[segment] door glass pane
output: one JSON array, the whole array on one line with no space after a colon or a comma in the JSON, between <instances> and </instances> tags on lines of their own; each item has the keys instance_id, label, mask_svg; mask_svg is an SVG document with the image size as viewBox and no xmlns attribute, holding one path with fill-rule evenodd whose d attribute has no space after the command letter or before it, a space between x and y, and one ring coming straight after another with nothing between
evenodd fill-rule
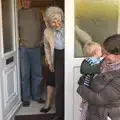
<instances>
[{"instance_id":1,"label":"door glass pane","mask_svg":"<svg viewBox=\"0 0 120 120\"><path fill-rule=\"evenodd\" d=\"M89 42L91 40L99 43L102 44L103 42L107 37L117 33L118 27L118 7L119 9L118 2L120 0L75 0L75 26L76 24L75 31L75 48L75 52L74 56L77 57L83 57L83 51L82 49L88 39Z\"/></svg>"},{"instance_id":2,"label":"door glass pane","mask_svg":"<svg viewBox=\"0 0 120 120\"><path fill-rule=\"evenodd\" d=\"M14 34L12 34L16 31L13 31L13 23L14 25L13 20L13 10L14 8L12 6L12 0L2 0L2 13L3 27L3 41L4 53L5 53L9 52L13 50L13 40Z\"/></svg>"}]
</instances>

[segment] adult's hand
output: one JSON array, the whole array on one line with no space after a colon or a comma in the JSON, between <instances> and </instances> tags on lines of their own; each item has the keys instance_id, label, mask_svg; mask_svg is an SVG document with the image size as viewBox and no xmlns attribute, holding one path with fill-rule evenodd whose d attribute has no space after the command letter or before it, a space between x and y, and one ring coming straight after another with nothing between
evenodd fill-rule
<instances>
[{"instance_id":1,"label":"adult's hand","mask_svg":"<svg viewBox=\"0 0 120 120\"><path fill-rule=\"evenodd\" d=\"M52 64L49 64L49 68L51 72L54 72L54 68L53 68Z\"/></svg>"}]
</instances>

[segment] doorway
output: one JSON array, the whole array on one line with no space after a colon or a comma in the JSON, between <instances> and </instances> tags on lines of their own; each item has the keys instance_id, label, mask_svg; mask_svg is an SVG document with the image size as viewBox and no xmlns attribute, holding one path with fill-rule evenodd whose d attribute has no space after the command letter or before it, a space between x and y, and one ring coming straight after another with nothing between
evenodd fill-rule
<instances>
[{"instance_id":1,"label":"doorway","mask_svg":"<svg viewBox=\"0 0 120 120\"><path fill-rule=\"evenodd\" d=\"M43 16L45 8L49 6L54 5L58 6L64 10L64 0L61 0L60 2L57 0L45 0L47 1L41 0L32 0L31 7L32 7L36 8L35 7L40 9L40 14L41 12ZM40 114L40 108L42 108L44 104L39 104L33 101L32 100L30 107L26 108L25 107L21 107L21 109L19 109L19 111L15 114L19 115L23 115L36 114ZM44 69L43 73L44 77L43 75L43 80L41 84L41 86L43 89L42 88L43 93L42 94L43 98L45 98L44 88L43 86L47 87L45 86L45 82L47 78L46 79L47 73L47 69L49 68L45 68L43 64L43 71ZM22 0L19 0L18 3L18 11L19 13L19 9L20 11L22 7ZM55 109L54 104L50 112L50 113L54 113L55 111ZM42 23L42 29L44 29L45 25L44 26L44 21L42 21L43 25ZM45 57L43 56L42 56L43 58ZM43 33L43 30L42 31ZM33 109L34 108L36 109Z\"/></svg>"},{"instance_id":2,"label":"doorway","mask_svg":"<svg viewBox=\"0 0 120 120\"><path fill-rule=\"evenodd\" d=\"M0 66L1 70L0 75L1 75L0 94L1 102L0 100L1 111L0 109L1 120L10 120L14 113L17 112L15 113L19 115L28 114L40 114L40 109L43 105L38 104L33 102L33 104L31 104L30 108L24 108L20 107L21 103L20 81L20 74L19 67L20 69L19 60L19 47L18 40L19 36L18 27L18 12L21 8L22 6L21 1L23 0L0 0L0 15L2 19L0 19L0 28L0 40L1 44L0 51ZM45 0L47 1L41 0L33 0L32 4L34 8L35 7L39 7L42 12L44 12L44 8L51 5L56 5L64 9L64 0L60 0L63 2L59 2L58 0ZM53 108L52 112L55 112L55 109Z\"/></svg>"},{"instance_id":3,"label":"doorway","mask_svg":"<svg viewBox=\"0 0 120 120\"><path fill-rule=\"evenodd\" d=\"M53 5L60 6L58 7L64 8L64 2L63 0L62 0L63 2L58 2L58 0L45 0L47 1L41 0L33 0L31 4L31 7L36 7L40 9L40 13L43 13L44 15L44 11L46 7ZM16 114L17 115L27 115L36 114L40 114L40 109L45 105L43 104L38 104L37 102L31 101L31 103L29 107L21 107ZM43 71L45 74L45 76L43 76L43 81L42 81L41 86L43 89L45 88L43 86L47 87L45 86L45 82L46 80L44 79L47 75L47 72L46 72L48 68L45 68L45 72ZM55 107L53 103L52 109L47 113L55 113ZM20 0L19 1L19 5L18 3L19 8L18 13L20 9L21 10L22 5ZM43 93L43 98L45 98L45 94L44 92L46 91L42 90L43 91L42 95ZM42 24L43 22L42 27L44 27L44 21L43 20ZM45 57L43 56L42 56L43 58ZM43 67L44 69L44 64Z\"/></svg>"}]
</instances>

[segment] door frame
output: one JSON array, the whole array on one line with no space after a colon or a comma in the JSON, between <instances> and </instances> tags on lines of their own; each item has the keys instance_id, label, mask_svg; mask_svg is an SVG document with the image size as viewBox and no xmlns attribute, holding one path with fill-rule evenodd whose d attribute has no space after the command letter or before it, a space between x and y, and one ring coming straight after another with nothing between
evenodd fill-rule
<instances>
[{"instance_id":1,"label":"door frame","mask_svg":"<svg viewBox=\"0 0 120 120\"><path fill-rule=\"evenodd\" d=\"M75 24L74 18L75 17L74 14L75 5L74 7L75 3L74 0L65 0L65 120L74 120L76 114L77 115L78 113L76 109L75 110L74 101L77 101L79 100L76 100L75 95L74 90L78 88L73 88L77 86L75 85L74 84L74 79L75 77L74 72L74 68L78 68L80 69L81 62L85 59L81 57L82 58L75 58L74 55L75 50L74 49L74 44L75 46L74 39L74 22ZM120 35L120 0L118 0L119 7L118 14L118 32Z\"/></svg>"},{"instance_id":2,"label":"door frame","mask_svg":"<svg viewBox=\"0 0 120 120\"><path fill-rule=\"evenodd\" d=\"M16 46L17 50L17 59L18 73L18 79L20 87L19 88L19 100L21 100L21 87L20 74L20 61L19 48L19 34L18 21L18 9L19 11L18 6L18 0L14 0L15 2L15 23L16 27L15 25L16 35L16 44L17 48ZM21 101L21 103L22 103L22 102Z\"/></svg>"},{"instance_id":3,"label":"door frame","mask_svg":"<svg viewBox=\"0 0 120 120\"><path fill-rule=\"evenodd\" d=\"M79 67L80 67L80 65L84 58L74 58L74 29L74 0L65 0L65 120L74 120L74 111L75 113L74 108L74 80L73 82L74 76L74 66Z\"/></svg>"},{"instance_id":4,"label":"door frame","mask_svg":"<svg viewBox=\"0 0 120 120\"><path fill-rule=\"evenodd\" d=\"M3 88L2 81L2 50L0 46L0 92L1 90L0 95L0 119L3 120L4 119L3 116L3 108L2 110L3 106L3 96L2 98L3 94L3 91L2 86ZM2 32L2 27L0 27L0 40L1 44L2 42L3 37ZM1 5L1 0L0 1L0 16L2 16L2 11L1 10L2 6ZM2 19L0 19L0 26L2 25Z\"/></svg>"},{"instance_id":5,"label":"door frame","mask_svg":"<svg viewBox=\"0 0 120 120\"><path fill-rule=\"evenodd\" d=\"M13 4L12 5L14 8L14 24L15 22L13 30L16 33L14 33L15 35L13 39L15 39L13 45L13 50L9 52L5 53L4 52L3 37L3 29L0 27L0 41L1 45L0 50L0 92L1 90L0 95L0 119L3 120L10 120L12 116L13 116L20 106L22 102L21 101L21 89L20 84L21 86L20 79L20 71L19 56L19 45L18 38L19 40L18 31L18 1L16 0L11 0ZM19 83L19 87L17 88L18 90L18 94L19 98L18 98L19 100L13 107L10 111L7 116L4 116L3 110L4 106L2 105L4 105L3 100L3 86L4 88L3 82L2 82L4 78L2 76L2 61L3 61L2 59L7 57L8 56L12 54L13 53L17 55L16 63L17 61L17 68L16 68L18 72L17 79ZM0 0L0 15L2 19L2 1L2 0ZM0 26L1 26L2 26L2 20L1 18L0 20ZM16 45L16 49L15 47Z\"/></svg>"}]
</instances>

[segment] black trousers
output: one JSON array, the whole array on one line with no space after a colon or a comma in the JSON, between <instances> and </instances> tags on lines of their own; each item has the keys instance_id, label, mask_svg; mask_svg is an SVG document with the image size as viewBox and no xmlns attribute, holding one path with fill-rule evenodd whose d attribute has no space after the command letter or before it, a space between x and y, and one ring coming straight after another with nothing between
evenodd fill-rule
<instances>
[{"instance_id":1,"label":"black trousers","mask_svg":"<svg viewBox=\"0 0 120 120\"><path fill-rule=\"evenodd\" d=\"M55 80L56 94L56 99L55 103L56 111L56 116L61 117L63 120L64 116L64 50L56 50L55 48L54 53L54 61L55 75Z\"/></svg>"}]
</instances>

